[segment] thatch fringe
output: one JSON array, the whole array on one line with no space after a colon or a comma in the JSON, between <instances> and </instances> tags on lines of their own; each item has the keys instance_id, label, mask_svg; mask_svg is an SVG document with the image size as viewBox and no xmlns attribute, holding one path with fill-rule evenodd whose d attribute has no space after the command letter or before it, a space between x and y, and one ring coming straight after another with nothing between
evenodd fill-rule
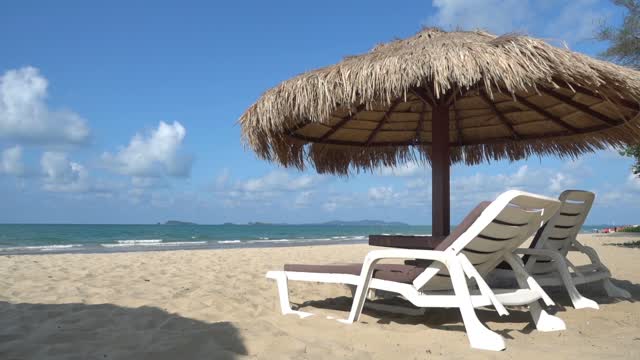
<instances>
[{"instance_id":1,"label":"thatch fringe","mask_svg":"<svg viewBox=\"0 0 640 360\"><path fill-rule=\"evenodd\" d=\"M262 158L288 166L303 168L308 160L319 172L346 174L350 171L369 170L382 166L394 166L410 161L429 161L428 146L366 147L306 143L286 135L299 124L309 122L328 123L330 115L340 108L351 108L364 103L368 109L377 104L390 104L398 98L406 98L411 88L420 87L431 89L437 100L444 94L480 86L493 98L493 91L536 93L539 86L581 87L593 90L606 99L622 99L638 102L640 98L640 73L636 71L552 46L541 40L521 35L511 34L496 36L481 31L467 32L446 32L436 29L425 29L412 37L376 46L370 53L346 58L338 64L302 74L284 82L264 93L240 118L244 142ZM504 159L519 160L533 155L571 157L605 148L639 142L640 120L637 116L625 124L597 132L530 140L523 140L456 147L452 149L451 161L475 164L485 161Z\"/></svg>"}]
</instances>

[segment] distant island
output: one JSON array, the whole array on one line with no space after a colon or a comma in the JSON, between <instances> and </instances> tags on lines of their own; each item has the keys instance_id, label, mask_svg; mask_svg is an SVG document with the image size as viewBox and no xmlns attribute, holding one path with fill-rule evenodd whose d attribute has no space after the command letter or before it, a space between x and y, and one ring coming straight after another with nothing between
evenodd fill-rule
<instances>
[{"instance_id":1,"label":"distant island","mask_svg":"<svg viewBox=\"0 0 640 360\"><path fill-rule=\"evenodd\" d=\"M378 220L368 220L348 221L335 220L321 223L291 224L283 223L250 222L246 225L255 226L263 226L267 225L276 226L280 225L309 226L409 226L409 224L401 222L389 222Z\"/></svg>"},{"instance_id":2,"label":"distant island","mask_svg":"<svg viewBox=\"0 0 640 360\"><path fill-rule=\"evenodd\" d=\"M188 222L173 220L169 220L162 224L163 225L197 225L196 223Z\"/></svg>"},{"instance_id":3,"label":"distant island","mask_svg":"<svg viewBox=\"0 0 640 360\"><path fill-rule=\"evenodd\" d=\"M401 222L389 222L378 220L365 220L349 221L333 220L320 223L293 224L283 223L253 222L249 222L245 225L252 226L410 226L409 224ZM174 226L187 225L199 225L195 223L175 220L169 220L163 223L157 223L157 225L170 225ZM234 226L238 225L242 226L242 224L237 224L229 222L226 222L221 225L230 226Z\"/></svg>"}]
</instances>

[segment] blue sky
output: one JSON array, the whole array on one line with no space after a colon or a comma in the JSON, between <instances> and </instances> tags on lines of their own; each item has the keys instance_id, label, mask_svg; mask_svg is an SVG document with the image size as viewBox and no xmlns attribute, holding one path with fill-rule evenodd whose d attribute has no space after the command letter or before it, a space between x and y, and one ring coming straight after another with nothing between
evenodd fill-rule
<instances>
[{"instance_id":1,"label":"blue sky","mask_svg":"<svg viewBox=\"0 0 640 360\"><path fill-rule=\"evenodd\" d=\"M299 223L337 219L385 219L420 224L431 223L430 169L413 163L397 170L387 169L346 179L284 169L257 159L250 151L242 148L237 118L266 89L301 72L340 61L343 56L366 52L378 43L412 35L425 25L487 29L495 33L524 32L590 55L596 55L605 45L591 39L600 22L620 23L621 12L607 1L474 0L403 1L402 9L381 1L266 2L246 1L224 4L209 2L47 2L23 1L0 4L0 223L148 223L176 219L208 223L263 221ZM505 189L516 188L553 195L568 187L595 190L598 200L587 223L639 223L640 181L630 176L631 161L610 150L569 161L550 158L534 158L516 163L498 162L471 167L454 166L452 182L453 222L457 221L478 201L492 198Z\"/></svg>"}]
</instances>

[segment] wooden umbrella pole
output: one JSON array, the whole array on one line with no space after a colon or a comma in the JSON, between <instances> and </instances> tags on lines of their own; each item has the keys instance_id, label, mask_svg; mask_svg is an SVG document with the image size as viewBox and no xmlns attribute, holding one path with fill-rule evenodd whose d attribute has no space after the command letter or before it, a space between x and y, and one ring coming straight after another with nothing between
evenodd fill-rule
<instances>
[{"instance_id":1,"label":"wooden umbrella pole","mask_svg":"<svg viewBox=\"0 0 640 360\"><path fill-rule=\"evenodd\" d=\"M450 231L450 160L449 127L449 105L442 101L440 101L434 105L432 112L432 143L431 152L432 174L432 236L444 236L449 235Z\"/></svg>"}]
</instances>

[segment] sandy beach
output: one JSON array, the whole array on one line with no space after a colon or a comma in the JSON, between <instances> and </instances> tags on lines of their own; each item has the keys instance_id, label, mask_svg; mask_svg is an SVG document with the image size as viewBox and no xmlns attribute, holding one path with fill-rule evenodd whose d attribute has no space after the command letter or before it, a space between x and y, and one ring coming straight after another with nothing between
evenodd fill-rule
<instances>
[{"instance_id":1,"label":"sandy beach","mask_svg":"<svg viewBox=\"0 0 640 360\"><path fill-rule=\"evenodd\" d=\"M359 359L486 358L538 359L542 354L551 358L637 358L640 350L640 249L629 249L605 244L630 241L635 238L616 236L580 235L582 242L595 248L613 273L615 283L631 292L634 301L608 300L600 286L579 289L602 305L600 310L574 310L563 291L550 291L558 305L553 310L566 321L567 331L540 334L531 324L527 313L515 308L508 317L499 317L493 309L478 309L478 314L488 327L506 337L507 350L497 353L470 349L458 311L433 309L418 317L391 314L366 310L359 323L348 325L325 319L326 315L346 317L350 304L349 291L342 286L307 283L291 283L291 300L303 309L319 315L301 320L294 316L281 316L278 310L275 284L264 277L265 271L280 269L285 262L314 263L359 262L371 247L364 245L348 245L255 249L181 251L105 254L68 254L33 256L0 256L0 359L231 359L238 358L283 359L355 358Z\"/></svg>"}]
</instances>

